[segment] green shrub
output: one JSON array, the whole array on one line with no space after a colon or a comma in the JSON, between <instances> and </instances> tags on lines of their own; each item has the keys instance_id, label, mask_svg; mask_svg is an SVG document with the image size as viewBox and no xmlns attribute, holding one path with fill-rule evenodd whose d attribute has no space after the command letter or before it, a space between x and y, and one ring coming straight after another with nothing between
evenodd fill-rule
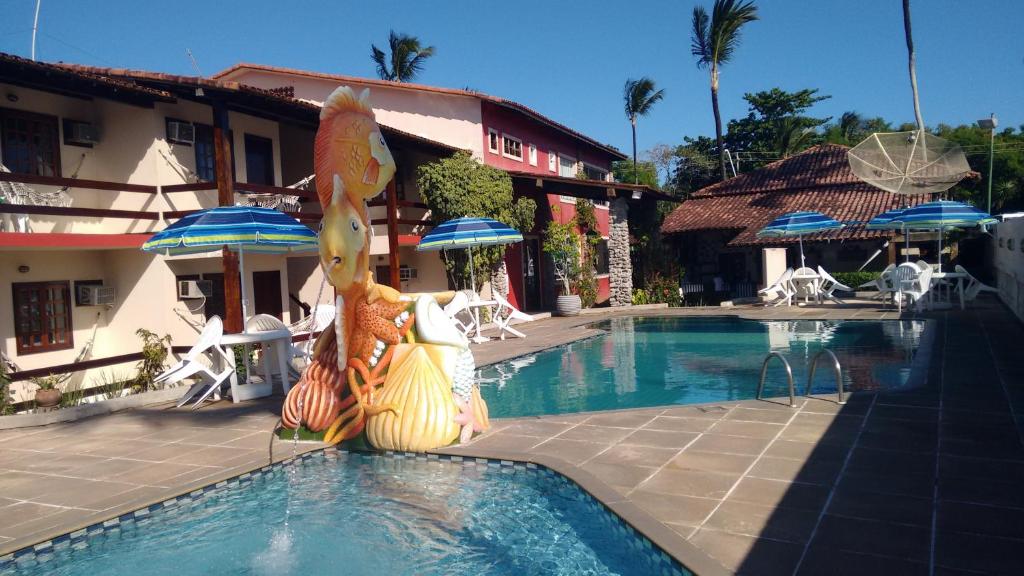
<instances>
[{"instance_id":1,"label":"green shrub","mask_svg":"<svg viewBox=\"0 0 1024 576\"><path fill-rule=\"evenodd\" d=\"M679 286L675 279L663 276L658 273L654 273L646 281L647 289L634 289L632 297L632 303L636 305L666 303L670 306L677 307L681 305L681 299L679 293Z\"/></svg>"},{"instance_id":2,"label":"green shrub","mask_svg":"<svg viewBox=\"0 0 1024 576\"><path fill-rule=\"evenodd\" d=\"M863 284L875 280L880 276L880 272L856 271L858 272L836 272L831 275L839 282L854 289Z\"/></svg>"},{"instance_id":3,"label":"green shrub","mask_svg":"<svg viewBox=\"0 0 1024 576\"><path fill-rule=\"evenodd\" d=\"M0 415L4 415L13 413L13 407L10 401L9 392L9 387L10 381L7 375L5 366L3 362L0 362Z\"/></svg>"},{"instance_id":4,"label":"green shrub","mask_svg":"<svg viewBox=\"0 0 1024 576\"><path fill-rule=\"evenodd\" d=\"M161 338L151 331L141 328L136 331L136 335L143 341L142 351L143 357L137 366L137 373L135 381L135 387L143 391L149 390L154 380L164 369L166 360L170 351L171 336L166 334Z\"/></svg>"}]
</instances>

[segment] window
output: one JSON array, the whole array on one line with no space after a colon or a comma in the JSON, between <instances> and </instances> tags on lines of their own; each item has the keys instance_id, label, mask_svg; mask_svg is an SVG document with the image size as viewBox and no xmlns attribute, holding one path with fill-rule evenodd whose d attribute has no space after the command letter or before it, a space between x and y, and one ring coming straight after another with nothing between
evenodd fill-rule
<instances>
[{"instance_id":1,"label":"window","mask_svg":"<svg viewBox=\"0 0 1024 576\"><path fill-rule=\"evenodd\" d=\"M548 157L548 167L550 172L557 172L557 155L553 152L549 152Z\"/></svg>"},{"instance_id":2,"label":"window","mask_svg":"<svg viewBox=\"0 0 1024 576\"><path fill-rule=\"evenodd\" d=\"M608 242L607 238L602 238L597 244L595 252L595 273L599 275L608 274L609 272L609 261Z\"/></svg>"},{"instance_id":3,"label":"window","mask_svg":"<svg viewBox=\"0 0 1024 576\"><path fill-rule=\"evenodd\" d=\"M273 143L270 139L245 133L244 138L246 169L246 182L251 184L274 185L274 174Z\"/></svg>"},{"instance_id":4,"label":"window","mask_svg":"<svg viewBox=\"0 0 1024 576\"><path fill-rule=\"evenodd\" d=\"M537 148L535 144L530 144L528 148L528 158L530 166L537 166Z\"/></svg>"},{"instance_id":5,"label":"window","mask_svg":"<svg viewBox=\"0 0 1024 576\"><path fill-rule=\"evenodd\" d=\"M3 163L11 172L44 176L61 176L58 121L56 117L5 109L0 109L0 146Z\"/></svg>"},{"instance_id":6,"label":"window","mask_svg":"<svg viewBox=\"0 0 1024 576\"><path fill-rule=\"evenodd\" d=\"M500 140L498 132L492 129L488 129L488 143L489 151L496 154L499 153L499 140Z\"/></svg>"},{"instance_id":7,"label":"window","mask_svg":"<svg viewBox=\"0 0 1024 576\"><path fill-rule=\"evenodd\" d=\"M194 146L195 152L196 174L200 181L207 182L212 182L216 180L216 171L215 154L213 130L212 126L200 124L195 124L195 137Z\"/></svg>"},{"instance_id":8,"label":"window","mask_svg":"<svg viewBox=\"0 0 1024 576\"><path fill-rule=\"evenodd\" d=\"M504 134L502 135L503 143L503 156L522 162L523 157L522 146L522 141L516 138Z\"/></svg>"},{"instance_id":9,"label":"window","mask_svg":"<svg viewBox=\"0 0 1024 576\"><path fill-rule=\"evenodd\" d=\"M608 171L584 162L583 165L583 170L587 179L592 180L605 181L608 175Z\"/></svg>"},{"instance_id":10,"label":"window","mask_svg":"<svg viewBox=\"0 0 1024 576\"><path fill-rule=\"evenodd\" d=\"M14 308L16 345L18 354L28 354L47 351L73 348L70 299L70 287L68 281L46 282L16 283L12 284Z\"/></svg>"},{"instance_id":11,"label":"window","mask_svg":"<svg viewBox=\"0 0 1024 576\"><path fill-rule=\"evenodd\" d=\"M559 166L558 175L562 177L575 178L577 173L576 166L576 160L573 158L559 154Z\"/></svg>"}]
</instances>

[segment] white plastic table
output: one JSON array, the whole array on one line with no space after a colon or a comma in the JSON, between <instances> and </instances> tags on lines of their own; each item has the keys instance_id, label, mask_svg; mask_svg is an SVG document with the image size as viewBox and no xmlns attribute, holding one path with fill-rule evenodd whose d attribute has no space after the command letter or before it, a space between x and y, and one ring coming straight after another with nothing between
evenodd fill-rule
<instances>
[{"instance_id":1,"label":"white plastic table","mask_svg":"<svg viewBox=\"0 0 1024 576\"><path fill-rule=\"evenodd\" d=\"M481 325L479 312L480 308L496 306L499 302L492 300L481 300L477 298L472 298L467 306L470 310L476 324L476 334L472 339L473 342L478 343L489 341L491 339L481 335Z\"/></svg>"},{"instance_id":2,"label":"white plastic table","mask_svg":"<svg viewBox=\"0 0 1024 576\"><path fill-rule=\"evenodd\" d=\"M934 272L931 277L932 291L941 292L937 289L941 286L941 281L950 281L952 285L947 285L945 303L951 306L951 299L950 290L955 290L960 297L960 307L964 310L963 291L963 282L967 279L968 275L963 273L955 272Z\"/></svg>"},{"instance_id":3,"label":"white plastic table","mask_svg":"<svg viewBox=\"0 0 1024 576\"><path fill-rule=\"evenodd\" d=\"M291 343L291 333L287 330L271 330L267 331L227 334L221 337L220 343L233 363L235 362L233 347L239 345L245 346L247 355L252 346L259 345L261 349L261 371L262 381L255 381L248 373L245 382L239 382L238 373L233 373L230 380L232 393L232 401L236 403L246 400L267 396L272 393L274 374L280 375L283 392L287 394L289 387L287 350ZM271 358L275 359L276 366L272 366Z\"/></svg>"},{"instance_id":4,"label":"white plastic table","mask_svg":"<svg viewBox=\"0 0 1024 576\"><path fill-rule=\"evenodd\" d=\"M804 267L795 271L791 279L791 282L795 291L803 293L805 302L807 302L810 295L814 296L816 302L820 302L819 284L821 279L819 274L815 271L809 268Z\"/></svg>"}]
</instances>

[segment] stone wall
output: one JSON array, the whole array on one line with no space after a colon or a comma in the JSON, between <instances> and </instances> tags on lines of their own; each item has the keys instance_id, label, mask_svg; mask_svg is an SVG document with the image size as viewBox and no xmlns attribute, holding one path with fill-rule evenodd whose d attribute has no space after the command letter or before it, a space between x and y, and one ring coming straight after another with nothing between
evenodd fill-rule
<instances>
[{"instance_id":1,"label":"stone wall","mask_svg":"<svg viewBox=\"0 0 1024 576\"><path fill-rule=\"evenodd\" d=\"M626 306L631 305L632 295L632 267L630 256L627 201L623 198L617 198L611 202L609 212L609 234L608 243L610 287L610 306Z\"/></svg>"},{"instance_id":2,"label":"stone wall","mask_svg":"<svg viewBox=\"0 0 1024 576\"><path fill-rule=\"evenodd\" d=\"M1020 320L1024 321L1024 216L1005 220L997 225L992 241L993 245L993 261L1000 299L1009 307Z\"/></svg>"}]
</instances>

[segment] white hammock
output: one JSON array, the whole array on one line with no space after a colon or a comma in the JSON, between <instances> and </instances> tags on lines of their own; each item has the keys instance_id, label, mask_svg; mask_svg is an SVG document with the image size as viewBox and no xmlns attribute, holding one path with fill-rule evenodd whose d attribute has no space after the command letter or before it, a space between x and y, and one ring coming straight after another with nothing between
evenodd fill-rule
<instances>
[{"instance_id":1,"label":"white hammock","mask_svg":"<svg viewBox=\"0 0 1024 576\"><path fill-rule=\"evenodd\" d=\"M19 182L0 181L0 196L4 203L22 205L66 207L71 205L71 196L63 189L52 192L39 192ZM0 172L11 173L7 167L0 163Z\"/></svg>"}]
</instances>

